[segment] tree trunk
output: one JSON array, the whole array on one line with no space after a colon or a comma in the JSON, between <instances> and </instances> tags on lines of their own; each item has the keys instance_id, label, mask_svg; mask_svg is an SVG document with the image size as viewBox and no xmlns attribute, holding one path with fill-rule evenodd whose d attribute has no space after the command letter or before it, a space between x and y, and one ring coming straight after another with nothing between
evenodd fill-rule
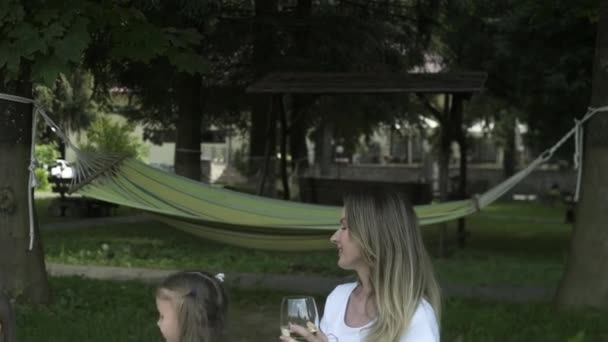
<instances>
[{"instance_id":1,"label":"tree trunk","mask_svg":"<svg viewBox=\"0 0 608 342\"><path fill-rule=\"evenodd\" d=\"M458 196L461 200L467 198L467 180L468 176L467 163L468 152L467 135L466 129L463 125L463 109L464 103L462 95L455 95L452 104L452 114L453 124L451 125L456 131L460 154L459 173ZM467 234L466 229L466 219L461 217L458 221L457 236L459 248L464 248L466 243Z\"/></svg>"},{"instance_id":2,"label":"tree trunk","mask_svg":"<svg viewBox=\"0 0 608 342\"><path fill-rule=\"evenodd\" d=\"M0 100L0 292L4 291L13 296L20 297L27 301L35 303L47 303L50 299L50 291L45 266L42 246L37 221L34 219L35 235L33 249L29 252L29 227L28 192L33 191L30 187L28 169L30 162L30 155L32 128L32 107L29 105ZM0 79L0 91L30 98L32 97L32 86L31 82L22 81L7 87L2 87L4 81Z\"/></svg>"},{"instance_id":3,"label":"tree trunk","mask_svg":"<svg viewBox=\"0 0 608 342\"><path fill-rule=\"evenodd\" d=\"M0 342L16 342L16 320L14 310L11 303L10 299L1 292L0 293Z\"/></svg>"},{"instance_id":4,"label":"tree trunk","mask_svg":"<svg viewBox=\"0 0 608 342\"><path fill-rule=\"evenodd\" d=\"M289 145L292 158L292 170L296 171L296 166L304 168L308 166L308 152L306 144L306 135L308 127L306 117L306 111L312 102L306 100L303 96L295 95L294 94L292 104L292 118L289 131Z\"/></svg>"},{"instance_id":5,"label":"tree trunk","mask_svg":"<svg viewBox=\"0 0 608 342\"><path fill-rule=\"evenodd\" d=\"M280 152L281 156L280 163L281 173L281 177L283 189L283 197L286 201L290 199L290 192L288 175L287 164L287 145L288 133L287 114L284 105L283 99L283 95L278 95L276 99L279 112L281 126L280 145Z\"/></svg>"},{"instance_id":6,"label":"tree trunk","mask_svg":"<svg viewBox=\"0 0 608 342\"><path fill-rule=\"evenodd\" d=\"M202 85L199 76L191 76L189 75L182 78L180 84L181 91L178 95L178 115L174 166L176 174L199 181L200 181L202 176L201 169L202 109Z\"/></svg>"},{"instance_id":7,"label":"tree trunk","mask_svg":"<svg viewBox=\"0 0 608 342\"><path fill-rule=\"evenodd\" d=\"M608 171L608 113L601 112L591 119L586 126L586 135L584 143L584 152L582 186L576 215L577 219L574 227L566 270L558 291L556 300L559 307L566 308L581 308L590 307L607 309L608 305L608 232L607 226L608 214L606 207L608 200L608 179L606 175ZM600 12L593 69L592 92L591 106L595 107L604 106L608 104L608 39L608 0L602 0L600 7Z\"/></svg>"},{"instance_id":8,"label":"tree trunk","mask_svg":"<svg viewBox=\"0 0 608 342\"><path fill-rule=\"evenodd\" d=\"M467 190L467 177L468 179L467 165L468 145L466 142L466 136L459 141L460 153L460 166L459 189L459 199L465 199L468 197ZM468 234L466 230L466 218L459 218L457 231L458 245L461 249L465 247Z\"/></svg>"},{"instance_id":9,"label":"tree trunk","mask_svg":"<svg viewBox=\"0 0 608 342\"><path fill-rule=\"evenodd\" d=\"M321 176L328 176L330 172L330 168L332 164L333 149L332 142L334 126L333 122L324 119L321 124L319 128L320 132L319 149L320 154L318 159L319 163L319 167ZM314 159L317 159L316 155Z\"/></svg>"},{"instance_id":10,"label":"tree trunk","mask_svg":"<svg viewBox=\"0 0 608 342\"><path fill-rule=\"evenodd\" d=\"M510 117L508 127L508 134L506 138L506 142L503 155L503 173L505 180L515 174L516 159L515 132L515 117Z\"/></svg>"},{"instance_id":11,"label":"tree trunk","mask_svg":"<svg viewBox=\"0 0 608 342\"><path fill-rule=\"evenodd\" d=\"M439 194L441 202L446 202L448 198L449 168L449 161L451 153L451 129L448 124L444 124L440 127L441 131L439 158ZM447 238L447 223L442 223L439 225L438 248L438 257L446 257L448 253L446 244ZM449 123L450 111L450 105L451 103L449 94L445 94L443 113L444 115L443 123Z\"/></svg>"},{"instance_id":12,"label":"tree trunk","mask_svg":"<svg viewBox=\"0 0 608 342\"><path fill-rule=\"evenodd\" d=\"M263 19L277 14L278 8L278 0L259 0L255 2L255 14L253 46L253 68L256 78L261 78L267 73L272 70L272 59L274 55L274 29ZM260 175L262 169L265 162L264 158L267 151L268 135L268 127L276 125L274 122L270 122L272 115L269 114L272 109L271 98L265 95L256 95L252 100L250 141L250 151L249 176L256 175ZM269 145L270 149L269 154L273 157L276 153L276 145L274 141ZM268 181L274 184L274 177Z\"/></svg>"},{"instance_id":13,"label":"tree trunk","mask_svg":"<svg viewBox=\"0 0 608 342\"><path fill-rule=\"evenodd\" d=\"M270 197L274 197L275 193L276 165L275 166L276 144L277 122L276 113L277 115L277 109L271 106L266 114L267 118L266 120L267 124L265 138L265 151L263 157L261 157L261 167L260 172L261 178L258 185L257 195L265 195Z\"/></svg>"},{"instance_id":14,"label":"tree trunk","mask_svg":"<svg viewBox=\"0 0 608 342\"><path fill-rule=\"evenodd\" d=\"M308 127L306 117L306 111L314 101L315 97L310 95L294 94L292 98L291 120L289 133L290 143L290 151L292 159L291 167L294 172L299 171L308 167L308 156L306 142L306 132ZM309 47L310 43L310 28L308 25L293 31L295 57L300 60L311 61L310 51ZM298 0L296 6L294 13L298 20L302 21L309 20L312 14L312 0Z\"/></svg>"}]
</instances>

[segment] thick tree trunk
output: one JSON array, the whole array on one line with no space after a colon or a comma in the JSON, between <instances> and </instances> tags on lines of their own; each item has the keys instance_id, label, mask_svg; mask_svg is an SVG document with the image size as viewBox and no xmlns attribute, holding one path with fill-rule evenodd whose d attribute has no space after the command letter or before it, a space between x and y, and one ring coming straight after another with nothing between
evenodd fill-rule
<instances>
[{"instance_id":1,"label":"thick tree trunk","mask_svg":"<svg viewBox=\"0 0 608 342\"><path fill-rule=\"evenodd\" d=\"M47 303L50 299L50 291L45 266L41 241L37 222L35 222L35 242L31 251L28 250L29 244L29 227L28 192L33 191L30 187L28 169L30 161L30 155L32 127L32 106L0 100L0 290L34 303ZM32 97L32 82L19 82L4 89L2 80L0 78L0 91L30 98Z\"/></svg>"},{"instance_id":2,"label":"thick tree trunk","mask_svg":"<svg viewBox=\"0 0 608 342\"><path fill-rule=\"evenodd\" d=\"M14 310L11 302L9 298L0 291L0 342L16 342L16 320Z\"/></svg>"},{"instance_id":3,"label":"thick tree trunk","mask_svg":"<svg viewBox=\"0 0 608 342\"><path fill-rule=\"evenodd\" d=\"M586 126L586 135L584 145L583 180L580 199L576 215L577 219L575 224L571 242L570 253L565 273L559 288L556 300L558 305L563 308L590 307L608 309L608 211L606 207L608 200L608 140L608 113L602 112L593 117ZM600 7L600 13L594 62L591 106L596 107L608 105L608 25L608 0L602 0Z\"/></svg>"},{"instance_id":4,"label":"thick tree trunk","mask_svg":"<svg viewBox=\"0 0 608 342\"><path fill-rule=\"evenodd\" d=\"M202 118L202 85L199 76L188 76L183 77L180 86L181 90L178 96L178 115L176 141L174 166L176 174L199 181L201 180L201 158Z\"/></svg>"}]
</instances>

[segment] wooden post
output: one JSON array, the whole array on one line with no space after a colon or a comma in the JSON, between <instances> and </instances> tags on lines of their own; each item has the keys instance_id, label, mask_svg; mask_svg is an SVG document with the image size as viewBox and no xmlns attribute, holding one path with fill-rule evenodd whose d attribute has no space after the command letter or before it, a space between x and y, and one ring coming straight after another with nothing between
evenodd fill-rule
<instances>
[{"instance_id":1,"label":"wooden post","mask_svg":"<svg viewBox=\"0 0 608 342\"><path fill-rule=\"evenodd\" d=\"M467 199L467 157L468 153L467 134L466 129L463 125L463 111L464 99L462 95L457 95L455 94L453 98L452 107L451 105L452 114L451 118L453 121L452 127L456 130L457 140L460 151L460 166L458 190L458 200ZM458 221L457 237L458 241L458 245L460 248L464 248L468 234L466 230L466 223L465 218L460 218Z\"/></svg>"},{"instance_id":2,"label":"wooden post","mask_svg":"<svg viewBox=\"0 0 608 342\"><path fill-rule=\"evenodd\" d=\"M276 118L275 109L271 99L267 115L268 115L267 126L266 142L261 179L258 188L257 195L263 195L265 194L271 197L275 194L274 188L275 176L274 163L271 163L272 157L276 150ZM267 185L267 180L269 184Z\"/></svg>"},{"instance_id":3,"label":"wooden post","mask_svg":"<svg viewBox=\"0 0 608 342\"><path fill-rule=\"evenodd\" d=\"M286 201L290 199L290 193L289 182L287 172L287 139L288 137L287 116L284 103L284 99L281 93L277 98L279 108L280 122L281 131L280 140L280 150L281 158L280 160L281 176L283 188L283 197Z\"/></svg>"}]
</instances>

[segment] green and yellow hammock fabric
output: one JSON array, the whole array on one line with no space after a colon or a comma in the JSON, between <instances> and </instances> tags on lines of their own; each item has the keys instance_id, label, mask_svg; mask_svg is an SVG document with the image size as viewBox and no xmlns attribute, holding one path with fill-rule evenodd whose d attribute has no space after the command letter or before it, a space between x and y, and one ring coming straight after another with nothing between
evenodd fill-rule
<instances>
[{"instance_id":1,"label":"green and yellow hammock fabric","mask_svg":"<svg viewBox=\"0 0 608 342\"><path fill-rule=\"evenodd\" d=\"M93 198L146 211L159 220L184 231L199 237L233 245L258 249L295 251L316 250L331 248L328 238L338 226L341 207L315 205L267 198L233 191L212 186L159 170L133 159L127 159L116 163L110 172L103 172L79 189L78 193ZM473 213L488 205L511 188L543 161L539 160L488 192L469 200L455 201L437 204L417 206L416 211L422 226L456 219Z\"/></svg>"},{"instance_id":2,"label":"green and yellow hammock fabric","mask_svg":"<svg viewBox=\"0 0 608 342\"><path fill-rule=\"evenodd\" d=\"M34 105L33 115L32 140L36 137L36 120L39 115L69 147L76 152L75 176L71 188L85 196L146 211L163 222L199 237L243 247L272 250L304 251L331 248L328 238L338 226L340 207L315 205L265 198L218 188L159 170L135 160L104 154L81 151L69 139L45 112L31 99L0 93L0 99ZM542 154L527 167L488 191L471 199L415 207L421 226L457 219L476 212L498 199L540 165L550 159L554 152L570 138L575 137L578 160L580 165L583 124L598 112L608 111L608 107L590 108L581 120L553 146ZM34 185L34 152L31 148L30 182ZM33 242L33 217L30 209L30 249ZM582 175L579 167L579 182ZM30 207L33 201L29 197Z\"/></svg>"}]
</instances>

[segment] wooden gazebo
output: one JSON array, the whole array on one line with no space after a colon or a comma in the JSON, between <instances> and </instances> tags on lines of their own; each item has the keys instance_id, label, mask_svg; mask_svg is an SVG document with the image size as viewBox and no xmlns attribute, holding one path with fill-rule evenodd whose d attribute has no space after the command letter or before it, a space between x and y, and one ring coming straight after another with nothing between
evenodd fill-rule
<instances>
[{"instance_id":1,"label":"wooden gazebo","mask_svg":"<svg viewBox=\"0 0 608 342\"><path fill-rule=\"evenodd\" d=\"M268 74L248 87L246 91L251 94L265 94L275 97L280 105L281 123L286 122L282 96L290 94L326 95L353 94L379 94L412 93L422 99L426 107L435 115L441 126L459 130L464 144L464 134L461 127L464 100L469 99L473 94L483 91L488 74L484 72L409 73L331 73L309 72L279 72ZM446 200L448 171L447 158L448 143L442 144L442 156L440 160L440 191L442 200ZM286 171L286 132L281 133L281 164L283 183L286 192L289 192ZM432 106L425 96L426 94L435 95L446 94L446 105L442 112ZM466 196L466 161L462 161L459 188L462 196ZM465 234L463 225L459 230L459 239L464 245ZM266 155L267 165L270 156Z\"/></svg>"},{"instance_id":2,"label":"wooden gazebo","mask_svg":"<svg viewBox=\"0 0 608 342\"><path fill-rule=\"evenodd\" d=\"M482 91L487 77L485 72L420 73L395 74L363 73L315 73L303 72L301 73L273 73L269 74L247 88L247 93L260 94L269 94L273 95L282 94L377 94L402 93L433 94L459 94L467 96Z\"/></svg>"}]
</instances>

